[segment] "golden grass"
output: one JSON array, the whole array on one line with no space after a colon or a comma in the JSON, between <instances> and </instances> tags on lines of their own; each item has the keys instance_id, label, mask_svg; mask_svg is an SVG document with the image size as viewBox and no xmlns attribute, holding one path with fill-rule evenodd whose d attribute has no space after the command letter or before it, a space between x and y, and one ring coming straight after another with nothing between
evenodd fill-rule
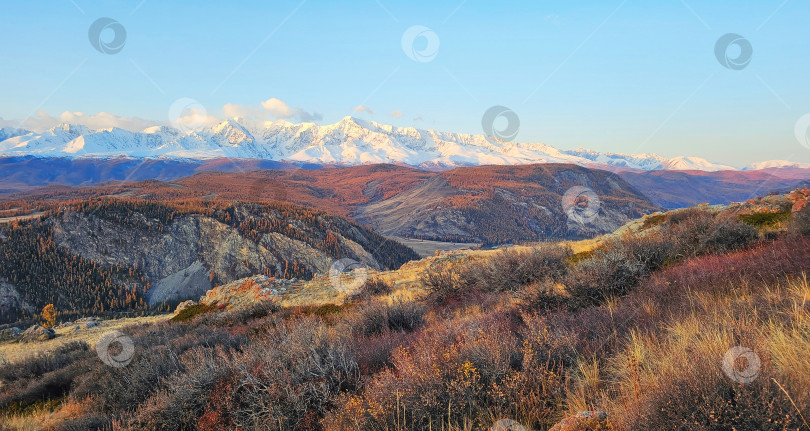
<instances>
[{"instance_id":1,"label":"golden grass","mask_svg":"<svg viewBox=\"0 0 810 431\"><path fill-rule=\"evenodd\" d=\"M44 403L36 408L32 411L25 414L13 414L2 417L2 424L9 429L17 431L36 431L46 429L50 429L68 420L79 418L88 411L92 402L91 398L79 401L68 398L60 402L56 401Z\"/></svg>"},{"instance_id":2,"label":"golden grass","mask_svg":"<svg viewBox=\"0 0 810 431\"><path fill-rule=\"evenodd\" d=\"M109 331L118 330L125 332L124 328L128 326L161 322L170 318L171 314L160 315L100 321L98 326L86 329L83 324L80 330L74 331L72 326L56 329L57 337L47 341L24 343L6 343L0 344L0 357L12 364L29 356L49 352L64 344L74 341L83 341L92 347L96 344L103 334Z\"/></svg>"},{"instance_id":3,"label":"golden grass","mask_svg":"<svg viewBox=\"0 0 810 431\"><path fill-rule=\"evenodd\" d=\"M727 379L722 368L722 357L732 346L744 346L754 351L761 359L761 372L757 379L772 379L790 399L799 415L810 411L810 334L810 316L807 298L809 289L806 278L788 280L787 286L766 286L756 289L747 286L724 294L689 293L692 308L685 314L673 314L664 329L655 333L632 330L624 340L620 352L602 360L585 360L580 362L577 381L567 400L568 411L572 413L583 410L596 408L608 411L620 427L624 426L639 413L639 409L651 394L669 393L677 382L689 381L697 382L715 379ZM644 303L643 308L652 307Z\"/></svg>"}]
</instances>

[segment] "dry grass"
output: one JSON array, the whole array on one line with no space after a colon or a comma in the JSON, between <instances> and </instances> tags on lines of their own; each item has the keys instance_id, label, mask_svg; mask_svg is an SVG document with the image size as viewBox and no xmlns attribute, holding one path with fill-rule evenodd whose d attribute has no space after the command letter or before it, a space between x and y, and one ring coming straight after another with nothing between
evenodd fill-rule
<instances>
[{"instance_id":1,"label":"dry grass","mask_svg":"<svg viewBox=\"0 0 810 431\"><path fill-rule=\"evenodd\" d=\"M33 355L48 353L65 344L76 341L82 341L91 346L95 345L104 333L114 330L121 330L129 326L156 323L168 320L172 314L160 315L110 320L101 320L99 325L91 328L85 328L83 324L80 330L74 331L72 326L56 329L57 337L51 340L39 342L22 343L6 343L0 344L0 356L10 363L14 363Z\"/></svg>"},{"instance_id":2,"label":"dry grass","mask_svg":"<svg viewBox=\"0 0 810 431\"><path fill-rule=\"evenodd\" d=\"M69 398L60 402L59 401L44 403L26 414L20 415L8 415L1 418L0 422L8 429L18 431L36 431L46 429L52 429L56 426L70 420L80 418L89 411L89 407L92 402L89 398L82 401L77 401Z\"/></svg>"},{"instance_id":3,"label":"dry grass","mask_svg":"<svg viewBox=\"0 0 810 431\"><path fill-rule=\"evenodd\" d=\"M621 349L610 357L580 363L578 380L567 401L569 413L596 408L610 412L616 425L622 429L636 429L645 426L669 426L666 410L684 420L684 411L690 411L695 428L728 425L728 421L746 423L775 420L773 427L804 425L810 409L810 360L806 353L810 351L810 317L807 296L809 289L806 277L791 279L781 285L750 287L719 293L687 292L687 301L692 308L685 312L670 310L671 318L664 320L661 330L632 329L623 340ZM761 368L756 381L739 385L724 374L722 364L724 354L735 345L752 349L761 360ZM732 412L718 405L729 397L728 390L736 394L739 410L745 402L760 410L751 412ZM768 417L778 412L791 418Z\"/></svg>"}]
</instances>

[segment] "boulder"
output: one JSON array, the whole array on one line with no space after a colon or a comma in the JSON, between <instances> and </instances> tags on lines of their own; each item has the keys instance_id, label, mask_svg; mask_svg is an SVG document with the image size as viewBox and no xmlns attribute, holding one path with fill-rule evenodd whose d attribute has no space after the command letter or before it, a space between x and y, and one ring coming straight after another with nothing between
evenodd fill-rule
<instances>
[{"instance_id":1,"label":"boulder","mask_svg":"<svg viewBox=\"0 0 810 431\"><path fill-rule=\"evenodd\" d=\"M19 338L23 331L19 328L15 327L0 330L0 342L7 341L11 341L15 340Z\"/></svg>"},{"instance_id":2,"label":"boulder","mask_svg":"<svg viewBox=\"0 0 810 431\"><path fill-rule=\"evenodd\" d=\"M74 325L74 323L73 322L67 321L68 322L63 322L58 325L54 327L54 329L58 329L67 328Z\"/></svg>"},{"instance_id":3,"label":"boulder","mask_svg":"<svg viewBox=\"0 0 810 431\"><path fill-rule=\"evenodd\" d=\"M26 330L19 336L19 341L23 343L35 341L46 341L52 339L56 337L55 331L50 328L45 328L40 325L33 325Z\"/></svg>"},{"instance_id":4,"label":"boulder","mask_svg":"<svg viewBox=\"0 0 810 431\"><path fill-rule=\"evenodd\" d=\"M88 321L85 326L86 328L90 328L95 327L100 325L100 322L96 321Z\"/></svg>"},{"instance_id":5,"label":"boulder","mask_svg":"<svg viewBox=\"0 0 810 431\"><path fill-rule=\"evenodd\" d=\"M602 411L583 411L564 419L550 429L550 431L586 431L609 430L611 429L608 422L608 414Z\"/></svg>"}]
</instances>

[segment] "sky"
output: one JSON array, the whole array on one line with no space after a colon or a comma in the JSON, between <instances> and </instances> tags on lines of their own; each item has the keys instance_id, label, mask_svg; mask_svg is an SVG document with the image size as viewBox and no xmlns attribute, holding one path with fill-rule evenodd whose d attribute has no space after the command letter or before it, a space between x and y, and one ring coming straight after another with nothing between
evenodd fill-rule
<instances>
[{"instance_id":1,"label":"sky","mask_svg":"<svg viewBox=\"0 0 810 431\"><path fill-rule=\"evenodd\" d=\"M810 25L810 5L803 1L698 0L500 1L466 0L436 1L357 0L352 2L317 0L213 2L206 0L185 1L36 0L4 3L0 27L0 124L35 128L62 121L105 127L139 128L168 121L179 100L192 100L212 118L236 116L331 124L348 115L388 124L466 133L483 133L482 116L492 106L505 106L520 119L515 141L545 143L562 149L587 148L600 151L697 156L736 166L773 158L810 163L810 150L796 136L810 110ZM719 55L715 52L718 41L729 32L740 36ZM110 18L107 25L92 42L91 26L101 18ZM741 53L746 61L745 43L751 47L750 62L734 66ZM122 27L126 33L124 45L114 43ZM511 126L501 117L495 128Z\"/></svg>"}]
</instances>

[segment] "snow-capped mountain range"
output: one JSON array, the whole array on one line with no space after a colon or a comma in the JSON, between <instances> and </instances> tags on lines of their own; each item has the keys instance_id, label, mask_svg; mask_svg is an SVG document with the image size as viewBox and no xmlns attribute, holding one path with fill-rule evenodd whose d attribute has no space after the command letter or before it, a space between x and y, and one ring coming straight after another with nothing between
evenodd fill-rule
<instances>
[{"instance_id":1,"label":"snow-capped mountain range","mask_svg":"<svg viewBox=\"0 0 810 431\"><path fill-rule=\"evenodd\" d=\"M41 133L11 128L0 129L0 156L32 155L39 157L114 157L191 159L200 160L224 157L348 165L379 163L393 163L428 168L444 168L480 165L508 165L538 163L571 163L587 167L622 168L646 170L700 170L707 171L734 170L734 167L713 163L698 157L667 158L654 154L623 154L603 153L584 149L560 150L545 144L504 142L491 136L444 132L386 125L346 116L336 124L322 125L311 123L296 124L283 121L257 123L242 119L225 120L211 127L198 130L184 131L164 126L153 126L137 133L117 128L93 130L81 125L63 124ZM755 164L745 169L757 169L794 166L784 161L770 161Z\"/></svg>"}]
</instances>

